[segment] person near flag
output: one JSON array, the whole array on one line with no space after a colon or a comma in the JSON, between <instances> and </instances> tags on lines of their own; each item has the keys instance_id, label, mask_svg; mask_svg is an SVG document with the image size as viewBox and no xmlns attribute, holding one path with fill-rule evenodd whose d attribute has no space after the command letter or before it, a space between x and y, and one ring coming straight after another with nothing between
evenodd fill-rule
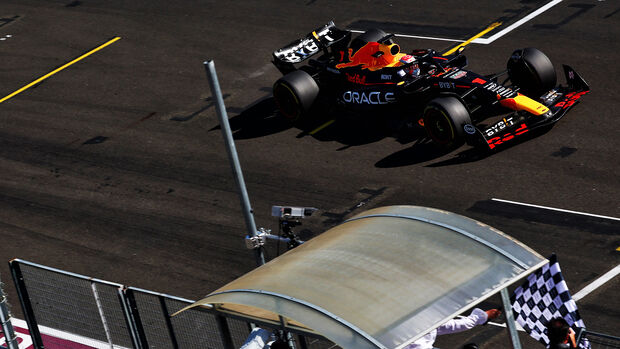
<instances>
[{"instance_id":1,"label":"person near flag","mask_svg":"<svg viewBox=\"0 0 620 349\"><path fill-rule=\"evenodd\" d=\"M547 326L547 335L549 339L550 343L550 349L570 349L577 348L576 340L575 336L576 334L574 330L570 327L565 319L560 317L558 317L550 320Z\"/></svg>"}]
</instances>

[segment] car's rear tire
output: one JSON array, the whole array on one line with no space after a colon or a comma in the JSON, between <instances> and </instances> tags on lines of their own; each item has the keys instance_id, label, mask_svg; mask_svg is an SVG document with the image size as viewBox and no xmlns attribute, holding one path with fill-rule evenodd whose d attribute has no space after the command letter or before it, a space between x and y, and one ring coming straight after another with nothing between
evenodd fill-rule
<instances>
[{"instance_id":1,"label":"car's rear tire","mask_svg":"<svg viewBox=\"0 0 620 349\"><path fill-rule=\"evenodd\" d=\"M361 34L354 39L351 43L350 47L354 53L362 47L369 42L376 42L383 38L387 35L383 30L376 28L372 28Z\"/></svg>"},{"instance_id":2,"label":"car's rear tire","mask_svg":"<svg viewBox=\"0 0 620 349\"><path fill-rule=\"evenodd\" d=\"M310 109L317 97L319 92L319 87L316 81L306 72L301 70L297 70L287 74L275 82L273 88L273 96L280 113L287 119L293 122L297 121L305 115Z\"/></svg>"},{"instance_id":3,"label":"car's rear tire","mask_svg":"<svg viewBox=\"0 0 620 349\"><path fill-rule=\"evenodd\" d=\"M549 58L542 52L535 48L525 48L514 51L507 63L508 74L513 84L519 87L524 94L530 95L530 97L538 97L555 87L557 80L555 69Z\"/></svg>"},{"instance_id":4,"label":"car's rear tire","mask_svg":"<svg viewBox=\"0 0 620 349\"><path fill-rule=\"evenodd\" d=\"M464 125L471 124L471 118L469 112L463 103L458 99L454 97L439 97L430 101L425 108L423 118L425 128L428 135L436 145L443 149L452 149L462 145L465 141Z\"/></svg>"}]
</instances>

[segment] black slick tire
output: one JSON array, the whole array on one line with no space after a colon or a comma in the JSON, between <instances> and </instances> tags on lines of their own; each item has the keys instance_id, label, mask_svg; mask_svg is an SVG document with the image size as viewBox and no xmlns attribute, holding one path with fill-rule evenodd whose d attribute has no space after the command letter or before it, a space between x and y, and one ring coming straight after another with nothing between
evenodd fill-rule
<instances>
[{"instance_id":1,"label":"black slick tire","mask_svg":"<svg viewBox=\"0 0 620 349\"><path fill-rule=\"evenodd\" d=\"M512 83L520 88L522 93L534 98L538 97L555 87L557 80L555 69L549 58L542 52L535 48L525 48L514 51L507 63L508 74Z\"/></svg>"},{"instance_id":2,"label":"black slick tire","mask_svg":"<svg viewBox=\"0 0 620 349\"><path fill-rule=\"evenodd\" d=\"M287 119L292 122L298 121L301 118L309 111L317 97L319 92L319 88L317 82L313 79L311 75L301 70L297 70L287 74L275 82L273 88L273 96L280 113Z\"/></svg>"},{"instance_id":3,"label":"black slick tire","mask_svg":"<svg viewBox=\"0 0 620 349\"><path fill-rule=\"evenodd\" d=\"M462 145L465 141L464 126L471 123L470 115L467 109L459 99L454 97L439 97L430 101L425 108L423 118L424 122L424 126L428 135L437 146L445 150L453 149Z\"/></svg>"}]
</instances>

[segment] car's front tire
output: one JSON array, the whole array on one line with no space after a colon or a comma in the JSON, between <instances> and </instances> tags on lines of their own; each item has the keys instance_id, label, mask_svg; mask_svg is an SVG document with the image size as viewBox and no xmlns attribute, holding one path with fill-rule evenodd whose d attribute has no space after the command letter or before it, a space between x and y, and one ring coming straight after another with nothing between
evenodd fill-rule
<instances>
[{"instance_id":1,"label":"car's front tire","mask_svg":"<svg viewBox=\"0 0 620 349\"><path fill-rule=\"evenodd\" d=\"M468 110L458 98L454 97L439 97L430 101L425 108L423 118L425 128L428 135L436 145L443 149L453 149L462 145L465 141L464 126L471 123L471 118Z\"/></svg>"},{"instance_id":2,"label":"car's front tire","mask_svg":"<svg viewBox=\"0 0 620 349\"><path fill-rule=\"evenodd\" d=\"M317 97L319 92L319 87L316 81L306 72L301 70L297 70L287 74L276 81L273 87L273 96L280 113L287 119L293 122L297 121L305 115L310 109Z\"/></svg>"},{"instance_id":3,"label":"car's front tire","mask_svg":"<svg viewBox=\"0 0 620 349\"><path fill-rule=\"evenodd\" d=\"M512 83L520 88L523 93L530 96L536 98L555 87L557 80L555 69L549 58L542 52L535 48L525 48L514 51L507 63L508 74Z\"/></svg>"}]
</instances>

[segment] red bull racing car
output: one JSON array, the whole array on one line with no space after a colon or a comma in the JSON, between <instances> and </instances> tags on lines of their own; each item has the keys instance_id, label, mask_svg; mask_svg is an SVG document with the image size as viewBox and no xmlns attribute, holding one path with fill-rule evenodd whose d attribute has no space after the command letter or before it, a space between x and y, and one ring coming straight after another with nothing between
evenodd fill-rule
<instances>
[{"instance_id":1,"label":"red bull racing car","mask_svg":"<svg viewBox=\"0 0 620 349\"><path fill-rule=\"evenodd\" d=\"M567 86L556 85L556 72L548 57L535 48L516 49L508 61L506 70L498 74L483 76L465 69L468 60L462 53L462 48L450 55L442 55L431 49L415 50L407 54L400 52L400 47L392 41L393 36L378 29L371 29L353 39L351 31L339 29L331 22L273 53L273 63L284 75L273 85L273 96L281 114L292 121L308 116L310 108L321 101L333 105L341 106L350 111L379 113L383 109L402 114L424 127L429 137L440 147L450 149L466 143L491 149L510 142L535 129L549 127L559 120L589 90L589 86L571 67L563 65ZM486 125L491 114L500 119ZM498 79L503 76L508 76L502 83Z\"/></svg>"}]
</instances>

